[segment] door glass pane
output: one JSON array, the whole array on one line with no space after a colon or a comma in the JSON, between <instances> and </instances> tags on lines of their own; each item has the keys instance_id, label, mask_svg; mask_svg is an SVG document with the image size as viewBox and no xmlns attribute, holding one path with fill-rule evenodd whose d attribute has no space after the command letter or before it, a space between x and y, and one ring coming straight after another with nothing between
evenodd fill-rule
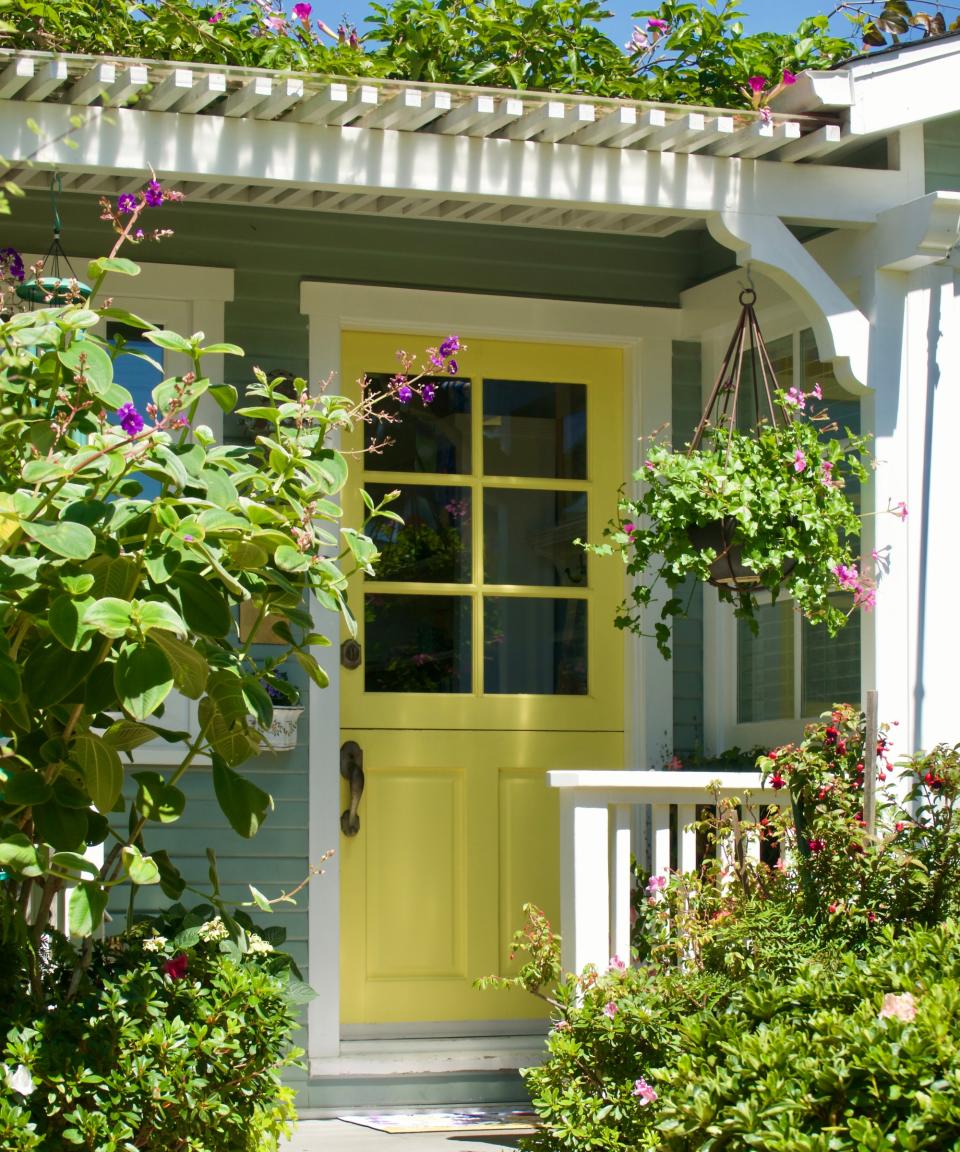
<instances>
[{"instance_id":1,"label":"door glass pane","mask_svg":"<svg viewBox=\"0 0 960 1152\"><path fill-rule=\"evenodd\" d=\"M142 331L118 322L109 322L107 326L107 337L110 342L123 348L114 361L114 379L131 393L133 404L141 414L146 415L147 405L151 403L153 389L163 380L163 371L155 364L162 364L163 358L162 350L144 338ZM162 487L160 481L137 472L130 476L141 485L140 498L151 499L159 495ZM114 412L109 419L110 424L120 424ZM156 363L149 363L143 356L149 357Z\"/></svg>"},{"instance_id":2,"label":"door glass pane","mask_svg":"<svg viewBox=\"0 0 960 1152\"><path fill-rule=\"evenodd\" d=\"M399 497L388 506L403 518L403 525L378 516L368 527L368 531L382 555L375 565L377 579L385 580L452 582L470 582L471 576L471 489L460 487L410 485L402 489ZM393 486L372 483L366 486L375 503L379 504Z\"/></svg>"},{"instance_id":3,"label":"door glass pane","mask_svg":"<svg viewBox=\"0 0 960 1152\"><path fill-rule=\"evenodd\" d=\"M737 620L737 670L738 722L743 723L789 718L794 715L794 607L789 601L779 601L773 604L761 604L755 612L760 632L754 636L745 620Z\"/></svg>"},{"instance_id":4,"label":"door glass pane","mask_svg":"<svg viewBox=\"0 0 960 1152\"><path fill-rule=\"evenodd\" d=\"M527 381L485 379L483 387L483 407L484 471L489 475L503 475L574 479L587 479L586 446L587 418L585 385Z\"/></svg>"},{"instance_id":5,"label":"door glass pane","mask_svg":"<svg viewBox=\"0 0 960 1152\"><path fill-rule=\"evenodd\" d=\"M395 471L420 473L467 474L471 471L470 434L471 389L469 379L445 377L425 378L435 386L435 397L428 406L416 397L405 405L396 400L385 401L379 408L378 415L366 423L364 431L366 454L364 465L367 471ZM372 391L388 390L390 374L373 374L368 376Z\"/></svg>"},{"instance_id":6,"label":"door glass pane","mask_svg":"<svg viewBox=\"0 0 960 1152\"><path fill-rule=\"evenodd\" d=\"M558 492L512 489L487 489L484 493L484 579L486 583L552 586L585 586L587 573L586 556L583 549L573 544L573 539L586 537L587 528L587 494L582 492Z\"/></svg>"},{"instance_id":7,"label":"door glass pane","mask_svg":"<svg viewBox=\"0 0 960 1152\"><path fill-rule=\"evenodd\" d=\"M568 599L486 597L484 601L484 692L493 694L585 695L588 689L587 674L587 605L585 601Z\"/></svg>"},{"instance_id":8,"label":"door glass pane","mask_svg":"<svg viewBox=\"0 0 960 1152\"><path fill-rule=\"evenodd\" d=\"M462 693L471 691L471 602L468 596L429 596L368 593L364 600L365 624L364 676L367 692L413 692Z\"/></svg>"}]
</instances>

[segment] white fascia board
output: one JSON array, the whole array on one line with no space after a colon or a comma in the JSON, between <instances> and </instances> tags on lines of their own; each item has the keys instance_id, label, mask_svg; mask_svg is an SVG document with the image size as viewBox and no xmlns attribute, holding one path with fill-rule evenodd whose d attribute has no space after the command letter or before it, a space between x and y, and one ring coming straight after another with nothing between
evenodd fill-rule
<instances>
[{"instance_id":1,"label":"white fascia board","mask_svg":"<svg viewBox=\"0 0 960 1152\"><path fill-rule=\"evenodd\" d=\"M691 155L458 137L435 134L262 122L215 116L171 116L128 109L86 111L81 125L70 122L77 110L54 105L30 106L14 101L0 105L0 153L16 165L30 159L38 166L56 165L64 171L98 171L133 175L154 170L166 180L246 181L253 170L261 180L308 189L524 202L593 210L598 206L697 216L729 211L777 216L786 220L827 227L868 225L886 210L915 196L908 171L870 171L811 165L798 166L695 154Z\"/></svg>"},{"instance_id":2,"label":"white fascia board","mask_svg":"<svg viewBox=\"0 0 960 1152\"><path fill-rule=\"evenodd\" d=\"M867 61L851 69L855 101L849 113L849 130L852 134L865 135L887 132L910 125L960 112L960 87L957 83L957 75L960 68L960 47L955 39L949 44L940 45L941 51L918 59L913 52Z\"/></svg>"},{"instance_id":3,"label":"white fascia board","mask_svg":"<svg viewBox=\"0 0 960 1152\"><path fill-rule=\"evenodd\" d=\"M777 113L794 114L811 114L819 112L839 110L851 107L854 102L854 93L851 71L844 69L831 71L820 71L808 70L798 75L795 84L786 87L770 101L770 108Z\"/></svg>"}]
</instances>

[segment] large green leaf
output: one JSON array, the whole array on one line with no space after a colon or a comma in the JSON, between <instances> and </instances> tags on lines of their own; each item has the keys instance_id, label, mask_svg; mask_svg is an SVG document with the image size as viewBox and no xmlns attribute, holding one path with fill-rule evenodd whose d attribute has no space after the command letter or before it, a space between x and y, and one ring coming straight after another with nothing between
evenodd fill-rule
<instances>
[{"instance_id":1,"label":"large green leaf","mask_svg":"<svg viewBox=\"0 0 960 1152\"><path fill-rule=\"evenodd\" d=\"M206 659L192 646L162 630L157 629L150 633L150 640L161 648L169 659L177 690L190 699L199 699L205 691L209 674L209 665Z\"/></svg>"},{"instance_id":2,"label":"large green leaf","mask_svg":"<svg viewBox=\"0 0 960 1152\"><path fill-rule=\"evenodd\" d=\"M172 351L190 354L192 346L189 340L175 332L167 330L158 329L143 332L145 338L157 346Z\"/></svg>"},{"instance_id":3,"label":"large green leaf","mask_svg":"<svg viewBox=\"0 0 960 1152\"><path fill-rule=\"evenodd\" d=\"M214 702L220 715L229 723L243 721L252 713L244 694L244 682L242 677L226 670L218 670L210 675L207 687L207 693Z\"/></svg>"},{"instance_id":4,"label":"large green leaf","mask_svg":"<svg viewBox=\"0 0 960 1152\"><path fill-rule=\"evenodd\" d=\"M9 775L4 783L3 796L5 803L19 807L30 807L41 804L50 799L52 791L42 772L32 769Z\"/></svg>"},{"instance_id":5,"label":"large green leaf","mask_svg":"<svg viewBox=\"0 0 960 1152\"><path fill-rule=\"evenodd\" d=\"M140 268L135 262L123 257L101 257L90 261L88 267L88 273L92 281L109 272L135 277L140 274ZM148 327L147 323L132 315L115 309L103 310L138 327Z\"/></svg>"},{"instance_id":6,"label":"large green leaf","mask_svg":"<svg viewBox=\"0 0 960 1152\"><path fill-rule=\"evenodd\" d=\"M87 937L93 935L100 927L108 900L108 893L94 881L85 881L70 893L68 919L70 935L77 937Z\"/></svg>"},{"instance_id":7,"label":"large green leaf","mask_svg":"<svg viewBox=\"0 0 960 1152\"><path fill-rule=\"evenodd\" d=\"M46 869L37 846L24 833L15 833L10 836L0 840L0 866L14 873L32 878L43 874Z\"/></svg>"},{"instance_id":8,"label":"large green leaf","mask_svg":"<svg viewBox=\"0 0 960 1152\"><path fill-rule=\"evenodd\" d=\"M92 876L97 876L99 872L99 866L79 853L71 852L57 852L51 857L50 866L63 872L84 874Z\"/></svg>"},{"instance_id":9,"label":"large green leaf","mask_svg":"<svg viewBox=\"0 0 960 1152\"><path fill-rule=\"evenodd\" d=\"M229 603L217 585L196 573L179 569L171 580L179 590L183 616L190 628L202 635L221 638L228 634L233 624Z\"/></svg>"},{"instance_id":10,"label":"large green leaf","mask_svg":"<svg viewBox=\"0 0 960 1152\"><path fill-rule=\"evenodd\" d=\"M0 701L11 702L17 700L21 692L21 678L19 665L5 654L0 653Z\"/></svg>"},{"instance_id":11,"label":"large green leaf","mask_svg":"<svg viewBox=\"0 0 960 1152\"><path fill-rule=\"evenodd\" d=\"M243 695L246 705L248 714L254 715L261 729L268 729L272 723L273 715L273 703L262 682L258 677L248 675L243 677L241 683Z\"/></svg>"},{"instance_id":12,"label":"large green leaf","mask_svg":"<svg viewBox=\"0 0 960 1152\"><path fill-rule=\"evenodd\" d=\"M86 787L95 806L101 813L106 814L112 810L122 790L123 782L123 767L117 750L97 735L85 734L76 738L71 749L71 756L81 769Z\"/></svg>"},{"instance_id":13,"label":"large green leaf","mask_svg":"<svg viewBox=\"0 0 960 1152\"><path fill-rule=\"evenodd\" d=\"M156 734L152 728L123 718L111 725L103 733L103 741L120 752L131 751L143 744L155 738Z\"/></svg>"},{"instance_id":14,"label":"large green leaf","mask_svg":"<svg viewBox=\"0 0 960 1152\"><path fill-rule=\"evenodd\" d=\"M177 636L185 636L188 630L183 620L173 607L164 602L156 600L139 601L135 608L135 613L142 631L146 633L153 629L160 629L172 632Z\"/></svg>"},{"instance_id":15,"label":"large green leaf","mask_svg":"<svg viewBox=\"0 0 960 1152\"><path fill-rule=\"evenodd\" d=\"M257 751L258 747L248 730L246 724L241 722L228 722L218 711L213 701L207 696L200 701L198 712L201 725L205 728L209 742L217 754L231 767L241 764Z\"/></svg>"},{"instance_id":16,"label":"large green leaf","mask_svg":"<svg viewBox=\"0 0 960 1152\"><path fill-rule=\"evenodd\" d=\"M144 886L158 884L160 880L160 871L154 860L149 856L144 856L135 845L127 845L122 848L121 856L123 869L133 884Z\"/></svg>"},{"instance_id":17,"label":"large green leaf","mask_svg":"<svg viewBox=\"0 0 960 1152\"><path fill-rule=\"evenodd\" d=\"M256 834L273 805L273 798L229 767L220 756L214 754L212 758L214 790L219 804L233 829L242 837L251 838Z\"/></svg>"},{"instance_id":18,"label":"large green leaf","mask_svg":"<svg viewBox=\"0 0 960 1152\"><path fill-rule=\"evenodd\" d=\"M92 598L86 597L79 599L66 594L55 598L48 611L47 620L51 631L64 647L76 651L85 645L94 629L83 623L84 614L96 603Z\"/></svg>"},{"instance_id":19,"label":"large green leaf","mask_svg":"<svg viewBox=\"0 0 960 1152\"><path fill-rule=\"evenodd\" d=\"M154 645L142 647L127 647L118 657L114 672L114 682L123 707L134 719L142 720L154 713L173 688L174 681L169 661L163 651Z\"/></svg>"},{"instance_id":20,"label":"large green leaf","mask_svg":"<svg viewBox=\"0 0 960 1152\"><path fill-rule=\"evenodd\" d=\"M26 534L43 547L60 556L75 560L85 560L92 556L96 546L96 535L85 525L69 522L61 522L50 524L21 521L21 526Z\"/></svg>"},{"instance_id":21,"label":"large green leaf","mask_svg":"<svg viewBox=\"0 0 960 1152\"><path fill-rule=\"evenodd\" d=\"M123 636L131 629L132 623L133 605L128 601L113 597L105 597L96 601L85 611L82 623L85 628L95 630L108 637L117 638Z\"/></svg>"},{"instance_id":22,"label":"large green leaf","mask_svg":"<svg viewBox=\"0 0 960 1152\"><path fill-rule=\"evenodd\" d=\"M151 854L159 872L159 883L162 891L167 898L174 901L179 900L185 889L185 882L179 871L172 861L166 850L156 850Z\"/></svg>"},{"instance_id":23,"label":"large green leaf","mask_svg":"<svg viewBox=\"0 0 960 1152\"><path fill-rule=\"evenodd\" d=\"M135 772L132 777L138 782L138 789L135 805L145 818L162 823L173 823L181 816L185 808L186 798L183 792L175 786L168 784L160 773L152 771Z\"/></svg>"},{"instance_id":24,"label":"large green leaf","mask_svg":"<svg viewBox=\"0 0 960 1152\"><path fill-rule=\"evenodd\" d=\"M35 829L38 839L50 844L55 850L83 851L88 826L87 815L84 809L62 805L54 799L33 808Z\"/></svg>"},{"instance_id":25,"label":"large green leaf","mask_svg":"<svg viewBox=\"0 0 960 1152\"><path fill-rule=\"evenodd\" d=\"M23 674L24 689L31 700L46 706L56 703L68 697L76 687L87 679L94 667L96 656L93 652L72 652L65 649L57 642L52 641L33 650L25 663Z\"/></svg>"},{"instance_id":26,"label":"large green leaf","mask_svg":"<svg viewBox=\"0 0 960 1152\"><path fill-rule=\"evenodd\" d=\"M113 362L110 356L104 349L88 338L83 340L73 340L68 348L57 353L59 361L74 374L75 380L79 383L81 378L90 392L99 398L109 391L113 383Z\"/></svg>"}]
</instances>

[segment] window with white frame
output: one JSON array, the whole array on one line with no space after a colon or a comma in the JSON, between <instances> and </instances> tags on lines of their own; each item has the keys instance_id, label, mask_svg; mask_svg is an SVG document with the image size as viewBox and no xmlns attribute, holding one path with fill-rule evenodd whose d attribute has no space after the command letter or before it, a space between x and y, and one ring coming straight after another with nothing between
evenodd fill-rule
<instances>
[{"instance_id":1,"label":"window with white frame","mask_svg":"<svg viewBox=\"0 0 960 1152\"><path fill-rule=\"evenodd\" d=\"M797 612L788 597L761 605L757 614L759 632L755 635L744 620L736 623L736 670L735 733L739 741L751 743L751 734L762 740L768 733L753 726L810 719L838 702L860 700L860 614L854 613L836 637L830 637L823 625L812 625ZM860 405L858 399L840 389L829 365L819 360L813 333L807 330L769 342L768 347L780 386L786 389L794 385L808 392L819 382L823 392L824 404L838 429L832 435L843 436L845 428L860 432ZM858 502L860 492L848 487L849 494Z\"/></svg>"}]
</instances>

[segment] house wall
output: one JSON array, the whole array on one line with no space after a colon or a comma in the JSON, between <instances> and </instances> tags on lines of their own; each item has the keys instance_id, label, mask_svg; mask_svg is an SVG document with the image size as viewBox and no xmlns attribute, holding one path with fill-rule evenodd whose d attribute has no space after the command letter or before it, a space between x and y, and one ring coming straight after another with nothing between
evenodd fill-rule
<instances>
[{"instance_id":1,"label":"house wall","mask_svg":"<svg viewBox=\"0 0 960 1152\"><path fill-rule=\"evenodd\" d=\"M938 190L960 191L960 116L956 115L929 122L924 127L924 146L926 189L927 193Z\"/></svg>"}]
</instances>

